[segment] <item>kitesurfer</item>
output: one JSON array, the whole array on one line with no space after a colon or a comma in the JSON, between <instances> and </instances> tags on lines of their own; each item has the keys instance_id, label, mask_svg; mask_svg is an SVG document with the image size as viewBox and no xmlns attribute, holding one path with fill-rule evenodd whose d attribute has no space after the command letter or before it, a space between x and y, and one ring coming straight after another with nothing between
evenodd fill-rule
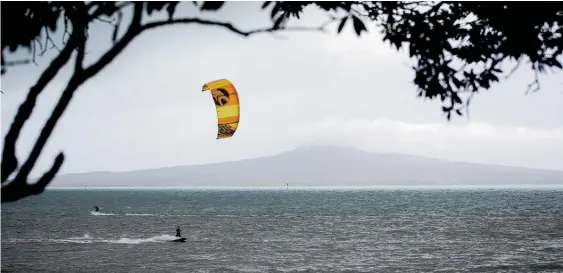
<instances>
[{"instance_id":1,"label":"kitesurfer","mask_svg":"<svg viewBox=\"0 0 563 273\"><path fill-rule=\"evenodd\" d=\"M98 212L99 212L99 207L97 206L95 206L95 211Z\"/></svg>"},{"instance_id":2,"label":"kitesurfer","mask_svg":"<svg viewBox=\"0 0 563 273\"><path fill-rule=\"evenodd\" d=\"M181 235L181 230L179 226L179 224L176 229L176 237L179 237L180 239Z\"/></svg>"}]
</instances>

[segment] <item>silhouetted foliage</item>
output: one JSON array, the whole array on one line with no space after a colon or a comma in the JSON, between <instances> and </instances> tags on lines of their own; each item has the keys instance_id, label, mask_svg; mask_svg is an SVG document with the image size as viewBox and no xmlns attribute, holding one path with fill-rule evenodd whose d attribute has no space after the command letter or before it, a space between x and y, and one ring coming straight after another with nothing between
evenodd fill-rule
<instances>
[{"instance_id":1,"label":"silhouetted foliage","mask_svg":"<svg viewBox=\"0 0 563 273\"><path fill-rule=\"evenodd\" d=\"M324 30L329 23L335 23L337 33L341 32L346 24L351 24L358 36L367 31L366 24L376 24L382 31L384 41L389 43L397 49L407 48L410 56L416 60L414 82L418 89L418 96L433 99L439 97L443 104L442 109L449 120L452 112L460 115L476 92L490 88L492 84L510 75L522 61L528 61L537 78L529 87L530 91L539 89L538 74L549 68L563 68L557 59L563 51L563 2L330 2L264 2L262 10L269 8L273 26L244 32L230 23L194 18L179 17L175 14L178 2L3 2L1 12L2 22L2 76L8 66L29 64L50 49L55 49L59 52L29 91L26 100L21 104L5 139L1 165L2 193L2 202L15 201L30 195L41 193L56 174L64 161L62 152L57 156L53 165L35 184L28 184L28 177L48 139L76 91L82 84L102 70L138 36L144 31L172 24L196 24L222 27L238 35L247 36L259 33L288 30L287 21L298 19L306 6L314 5L328 13L337 13L326 23L314 28L299 27L291 28L297 30ZM27 159L20 165L15 155L15 145L25 122L29 119L39 95L74 54L74 70L58 102L38 137ZM84 66L84 52L87 41L98 37L89 37L88 27L95 22L105 22L115 26L111 37L114 44L99 59L88 66ZM222 9L224 2L191 2L202 12L211 12ZM8 61L5 57L19 48L26 48L29 53L29 59ZM59 49L50 36L61 30L65 32L63 47ZM506 75L502 65L508 60L516 60L519 64ZM153 15L164 11L168 16L168 20L145 20ZM129 10L133 13L131 22L127 24L122 22L123 14ZM119 30L124 28L126 32L118 38Z\"/></svg>"}]
</instances>

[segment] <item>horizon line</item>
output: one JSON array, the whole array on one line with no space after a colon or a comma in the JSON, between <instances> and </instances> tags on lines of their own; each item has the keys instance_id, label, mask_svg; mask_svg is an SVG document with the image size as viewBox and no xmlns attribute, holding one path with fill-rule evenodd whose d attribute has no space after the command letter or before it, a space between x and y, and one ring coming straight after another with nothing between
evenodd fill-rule
<instances>
[{"instance_id":1,"label":"horizon line","mask_svg":"<svg viewBox=\"0 0 563 273\"><path fill-rule=\"evenodd\" d=\"M488 184L482 185L469 184L465 185L385 185L363 186L290 186L287 188L285 186L86 186L82 187L72 186L48 186L45 190L102 190L106 189L115 190L281 190L285 191L290 190L370 190L419 189L563 189L563 183L557 184L502 184L492 185Z\"/></svg>"}]
</instances>

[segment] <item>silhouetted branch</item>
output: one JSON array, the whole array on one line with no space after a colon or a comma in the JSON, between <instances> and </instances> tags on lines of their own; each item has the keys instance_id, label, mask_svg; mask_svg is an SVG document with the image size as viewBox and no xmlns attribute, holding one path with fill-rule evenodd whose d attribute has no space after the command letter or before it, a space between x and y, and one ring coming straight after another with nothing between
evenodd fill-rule
<instances>
[{"instance_id":1,"label":"silhouetted branch","mask_svg":"<svg viewBox=\"0 0 563 273\"><path fill-rule=\"evenodd\" d=\"M4 146L1 165L1 180L2 182L6 181L11 174L17 169L19 163L15 155L15 146L24 124L30 117L36 102L38 96L57 74L60 70L69 60L74 49L72 36L70 42L66 44L61 52L49 65L41 75L34 86L32 86L24 102L20 105L8 132L5 137L4 142Z\"/></svg>"},{"instance_id":2,"label":"silhouetted branch","mask_svg":"<svg viewBox=\"0 0 563 273\"><path fill-rule=\"evenodd\" d=\"M74 93L82 83L94 75L112 60L115 56L108 58L108 54L116 50L117 45L112 48L103 56L99 62L91 66L87 71L82 69L81 65L84 55L84 49L86 38L85 28L87 23L82 21L77 17L74 21L73 30L71 37L65 47L64 63L57 69L59 69L68 61L73 50L77 48L77 54L75 67L75 71L61 97L43 128L27 159L22 165L16 177L12 183L23 183L20 181L26 181L28 176L31 171L54 128L57 122L60 118L71 100ZM135 5L135 11L129 34L133 36L122 40L121 50L113 53L116 55L131 41L138 31L142 14L142 3ZM13 156L16 163L11 172L6 175L6 179L17 168L17 159ZM63 60L62 53L52 62ZM23 120L18 120L16 115L14 122L20 121L23 124L27 118ZM11 162L3 159L2 164L6 162ZM29 110L29 115L33 107L33 104ZM5 176L4 169L1 175ZM54 65L53 70L58 68ZM3 150L6 154L7 149ZM41 89L45 88L44 84Z\"/></svg>"},{"instance_id":3,"label":"silhouetted branch","mask_svg":"<svg viewBox=\"0 0 563 273\"><path fill-rule=\"evenodd\" d=\"M96 20L106 23L110 25L114 28L112 36L112 42L115 43L117 39L117 35L123 18L123 13L121 9L118 9L116 12L117 18L113 18L110 20L108 20L100 18L96 18ZM115 21L114 23L114 19L116 19Z\"/></svg>"},{"instance_id":4,"label":"silhouetted branch","mask_svg":"<svg viewBox=\"0 0 563 273\"><path fill-rule=\"evenodd\" d=\"M66 16L64 19L64 31L62 37L62 42L63 46L66 42L65 43L65 38L68 34L70 40L71 34L68 29L68 26L69 20Z\"/></svg>"},{"instance_id":5,"label":"silhouetted branch","mask_svg":"<svg viewBox=\"0 0 563 273\"><path fill-rule=\"evenodd\" d=\"M47 50L48 40L46 40L44 44L41 41L40 37L36 37L34 45L35 44L39 45L39 51L40 51L38 55L39 56L41 57Z\"/></svg>"},{"instance_id":6,"label":"silhouetted branch","mask_svg":"<svg viewBox=\"0 0 563 273\"><path fill-rule=\"evenodd\" d=\"M87 79L95 75L108 64L142 31L141 25L143 8L143 2L135 3L133 18L131 23L123 37L109 50L95 63L90 66L84 70L84 75Z\"/></svg>"},{"instance_id":7,"label":"silhouetted branch","mask_svg":"<svg viewBox=\"0 0 563 273\"><path fill-rule=\"evenodd\" d=\"M516 71L517 71L521 64L522 60L522 58L519 58L517 61L517 63L505 77L505 79L509 79L515 72Z\"/></svg>"},{"instance_id":8,"label":"silhouetted branch","mask_svg":"<svg viewBox=\"0 0 563 273\"><path fill-rule=\"evenodd\" d=\"M53 164L51 168L46 172L42 176L36 183L32 184L28 184L26 180L18 180L10 181L10 183L5 186L2 186L1 195L1 203L9 202L13 202L31 195L36 195L42 193L47 185L51 182L61 167L64 161L64 153L59 153L55 159Z\"/></svg>"},{"instance_id":9,"label":"silhouetted branch","mask_svg":"<svg viewBox=\"0 0 563 273\"><path fill-rule=\"evenodd\" d=\"M84 36L83 42L77 45L77 53L75 63L75 73L77 73L83 71L83 63L85 52L85 44L86 40Z\"/></svg>"},{"instance_id":10,"label":"silhouetted branch","mask_svg":"<svg viewBox=\"0 0 563 273\"><path fill-rule=\"evenodd\" d=\"M38 65L36 61L37 50L36 47L36 43L31 43L32 53L32 62L36 65Z\"/></svg>"},{"instance_id":11,"label":"silhouetted branch","mask_svg":"<svg viewBox=\"0 0 563 273\"><path fill-rule=\"evenodd\" d=\"M181 24L198 24L212 26L216 26L225 28L239 35L246 37L254 34L271 32L286 31L324 31L327 25L335 21L331 20L317 27L308 27L300 26L281 28L271 27L256 29L248 31L244 31L237 28L230 23L214 21L197 18L181 18L179 19L175 19L164 21L160 21L148 23L142 26L142 31L146 30L159 27L168 25Z\"/></svg>"},{"instance_id":12,"label":"silhouetted branch","mask_svg":"<svg viewBox=\"0 0 563 273\"><path fill-rule=\"evenodd\" d=\"M540 89L539 72L538 64L533 64L534 78L534 80L529 84L525 94L527 94L531 92L536 92Z\"/></svg>"},{"instance_id":13,"label":"silhouetted branch","mask_svg":"<svg viewBox=\"0 0 563 273\"><path fill-rule=\"evenodd\" d=\"M119 11L130 5L138 4L143 2L136 2L138 3L132 2L125 2L123 3L115 4L115 6L98 6L98 9L93 12L89 17L89 20L93 20L104 14L112 13L116 11Z\"/></svg>"}]
</instances>

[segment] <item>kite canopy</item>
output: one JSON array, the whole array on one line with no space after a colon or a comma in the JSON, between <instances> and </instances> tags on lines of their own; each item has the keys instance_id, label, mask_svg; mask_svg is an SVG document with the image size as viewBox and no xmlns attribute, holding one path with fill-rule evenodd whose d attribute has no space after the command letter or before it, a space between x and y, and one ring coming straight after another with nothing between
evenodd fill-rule
<instances>
[{"instance_id":1,"label":"kite canopy","mask_svg":"<svg viewBox=\"0 0 563 273\"><path fill-rule=\"evenodd\" d=\"M236 89L230 81L226 79L222 79L214 81L205 84L202 88L202 92L210 90L216 107L218 122L218 128L217 139L228 138L233 136L238 126L240 113L238 94Z\"/></svg>"}]
</instances>

